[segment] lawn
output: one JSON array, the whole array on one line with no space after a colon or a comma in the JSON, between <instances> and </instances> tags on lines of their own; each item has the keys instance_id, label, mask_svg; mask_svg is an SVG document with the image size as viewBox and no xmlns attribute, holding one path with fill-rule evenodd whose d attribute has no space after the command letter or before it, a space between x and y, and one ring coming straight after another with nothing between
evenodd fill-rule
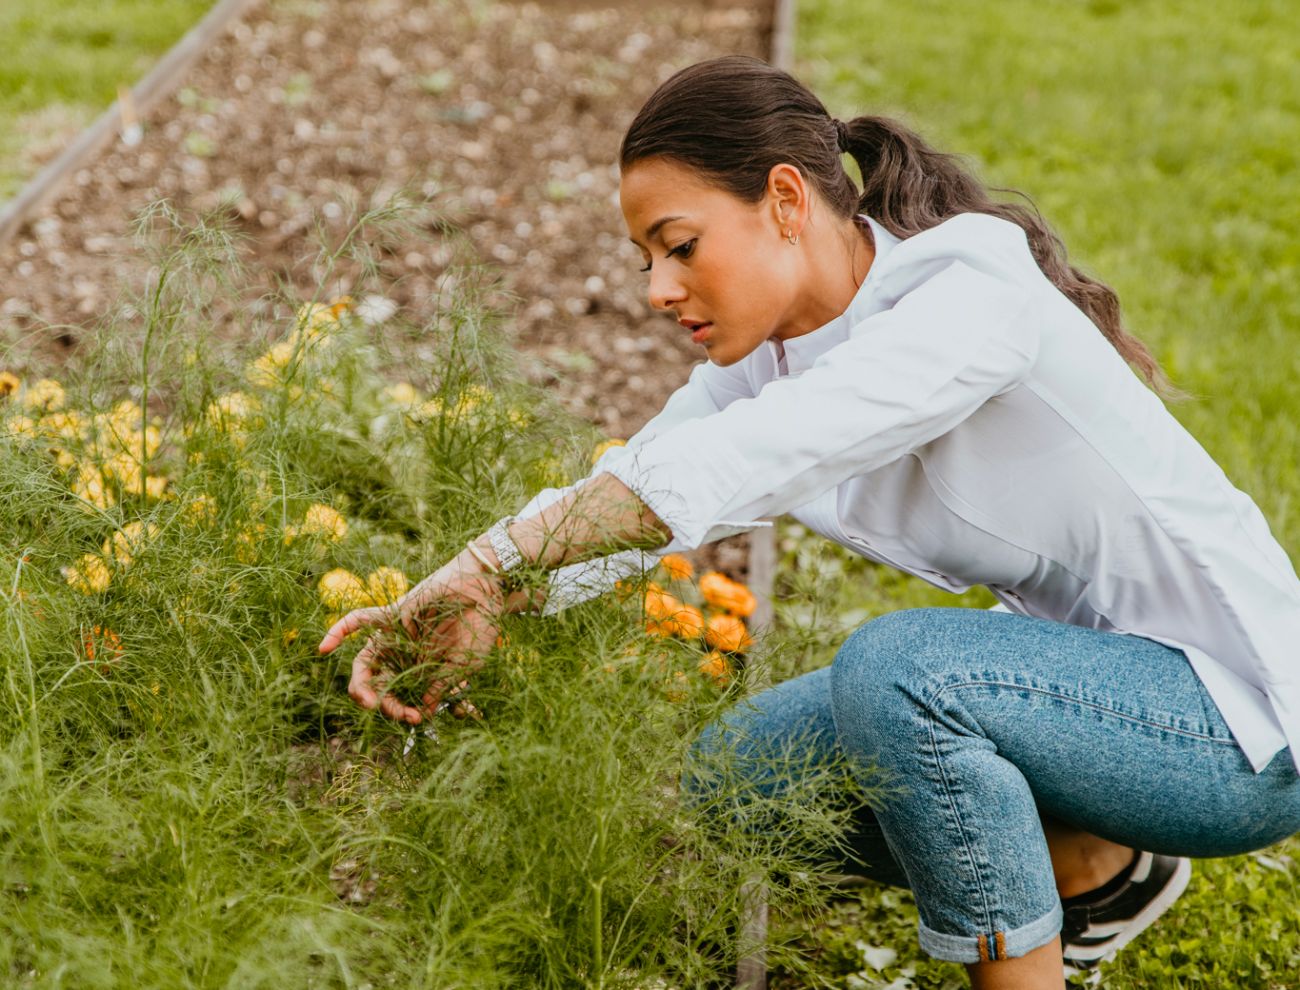
<instances>
[{"instance_id":1,"label":"lawn","mask_svg":"<svg viewBox=\"0 0 1300 990\"><path fill-rule=\"evenodd\" d=\"M1176 383L1194 397L1171 408L1239 486L1255 498L1295 563L1300 557L1300 403L1294 383L1300 370L1300 187L1296 179L1300 158L1300 36L1293 29L1294 5L1280 1L1236 7L1202 1L1117 3L1068 0L1008 0L995 4L803 1L798 16L797 71L841 118L872 112L899 115L940 148L966 155L989 184L1027 192L1063 237L1076 263L1118 290L1130 328L1148 342ZM1300 875L1294 843L1264 855L1200 864L1191 891L1161 925L1106 972L1105 987L1300 987ZM973 593L960 600L817 546L795 530L786 532L786 588L803 592L784 612L800 645L792 670L827 662L838 636L868 616L899 607L933 604L988 604L987 594ZM846 908L836 924L823 927L823 973L833 986L941 986L954 970L927 963L914 951L908 924L875 893ZM884 973L866 967L856 941L898 949L899 961Z\"/></svg>"},{"instance_id":2,"label":"lawn","mask_svg":"<svg viewBox=\"0 0 1300 990\"><path fill-rule=\"evenodd\" d=\"M5 38L5 57L0 62L0 201L13 194L44 160L54 156L76 133L116 99L118 85L134 85L175 41L213 5L214 0L8 0L0 6L0 37Z\"/></svg>"}]
</instances>

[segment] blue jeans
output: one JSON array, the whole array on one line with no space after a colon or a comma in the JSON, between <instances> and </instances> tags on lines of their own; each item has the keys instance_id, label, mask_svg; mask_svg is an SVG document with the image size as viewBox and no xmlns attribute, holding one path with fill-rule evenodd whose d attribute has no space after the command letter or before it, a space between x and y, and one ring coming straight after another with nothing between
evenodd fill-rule
<instances>
[{"instance_id":1,"label":"blue jeans","mask_svg":"<svg viewBox=\"0 0 1300 990\"><path fill-rule=\"evenodd\" d=\"M998 612L935 608L895 612L866 623L846 641L829 667L795 678L738 705L702 733L682 776L687 800L701 801L718 792L718 766L767 799L790 787L789 773L837 761L882 770L888 785L877 806L855 810L848 870L913 890L920 913L920 946L933 957L965 963L1020 956L1051 941L1061 929L1062 912L1041 821L1043 815L1129 847L1193 857L1227 856L1266 846L1300 831L1300 781L1286 749L1260 774L1254 773L1182 652L1142 638Z\"/></svg>"}]
</instances>

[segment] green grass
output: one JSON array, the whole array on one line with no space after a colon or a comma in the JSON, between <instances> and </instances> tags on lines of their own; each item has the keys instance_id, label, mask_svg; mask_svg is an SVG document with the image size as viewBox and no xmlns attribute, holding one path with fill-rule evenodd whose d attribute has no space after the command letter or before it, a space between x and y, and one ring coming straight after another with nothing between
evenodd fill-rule
<instances>
[{"instance_id":1,"label":"green grass","mask_svg":"<svg viewBox=\"0 0 1300 990\"><path fill-rule=\"evenodd\" d=\"M1074 261L1118 290L1130 328L1148 342L1176 383L1196 398L1170 407L1240 487L1257 501L1294 563L1300 558L1300 274L1300 202L1295 178L1300 161L1300 36L1293 30L1294 4L1267 1L1238 7L1199 0L1116 3L1099 0L1008 0L995 4L803 0L799 10L797 70L839 117L882 112L902 117L940 148L967 155L987 182L1029 193L1063 237ZM1300 988L1300 922L1297 908L1296 841L1272 852L1282 869L1250 856L1198 864L1194 887L1160 926L1107 971L1102 987ZM984 592L955 597L809 543L797 533L787 534L784 619L797 648L788 673L827 662L839 637L866 617L897 608L939 604L988 605ZM815 939L829 986L875 987L898 977L864 970L857 940L895 947L917 986L942 987L956 971L924 960L915 948L910 918L874 891L821 926Z\"/></svg>"},{"instance_id":2,"label":"green grass","mask_svg":"<svg viewBox=\"0 0 1300 990\"><path fill-rule=\"evenodd\" d=\"M12 195L33 171L32 152L48 156L116 99L118 85L134 85L175 41L211 7L214 0L7 0L0 8L0 37L5 38L5 57L0 62L0 200Z\"/></svg>"}]
</instances>

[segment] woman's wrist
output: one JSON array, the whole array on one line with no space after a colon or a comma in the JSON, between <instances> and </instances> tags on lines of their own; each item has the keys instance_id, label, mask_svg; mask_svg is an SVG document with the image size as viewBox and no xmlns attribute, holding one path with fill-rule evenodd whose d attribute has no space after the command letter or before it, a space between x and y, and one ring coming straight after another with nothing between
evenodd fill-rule
<instances>
[{"instance_id":1,"label":"woman's wrist","mask_svg":"<svg viewBox=\"0 0 1300 990\"><path fill-rule=\"evenodd\" d=\"M509 590L506 586L504 575L490 568L495 562L489 547L485 551L481 540L472 541L473 547L468 546L450 562L458 574L461 594L474 605L496 612L505 611Z\"/></svg>"}]
</instances>

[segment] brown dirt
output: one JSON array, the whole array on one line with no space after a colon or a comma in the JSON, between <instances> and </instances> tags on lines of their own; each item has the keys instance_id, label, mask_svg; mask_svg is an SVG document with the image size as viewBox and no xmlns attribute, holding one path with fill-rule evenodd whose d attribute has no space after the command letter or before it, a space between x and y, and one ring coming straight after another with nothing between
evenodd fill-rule
<instances>
[{"instance_id":1,"label":"brown dirt","mask_svg":"<svg viewBox=\"0 0 1300 990\"><path fill-rule=\"evenodd\" d=\"M701 356L676 325L648 309L638 251L627 241L617 203L617 144L637 107L659 82L684 65L723 53L765 54L771 15L766 5L684 0L522 3L451 0L436 5L412 0L274 0L255 9L195 66L185 87L152 115L138 147L115 146L77 176L62 198L0 251L0 334L7 367L19 371L75 359L82 325L102 314L123 288L142 285L147 264L128 240L129 218L151 201L168 198L183 212L212 209L226 196L266 287L283 278L307 299L317 290L308 264L315 221L337 236L345 228L351 205L380 202L401 188L418 190L501 276L500 289L488 300L513 312L507 326L533 380L551 387L569 408L613 436L628 436L653 414ZM413 317L430 304L453 257L451 235L440 245L436 228L420 249L397 247L380 254L388 291ZM712 549L705 562L737 575L744 571L743 540ZM232 313L227 333L238 333L238 313Z\"/></svg>"}]
</instances>

